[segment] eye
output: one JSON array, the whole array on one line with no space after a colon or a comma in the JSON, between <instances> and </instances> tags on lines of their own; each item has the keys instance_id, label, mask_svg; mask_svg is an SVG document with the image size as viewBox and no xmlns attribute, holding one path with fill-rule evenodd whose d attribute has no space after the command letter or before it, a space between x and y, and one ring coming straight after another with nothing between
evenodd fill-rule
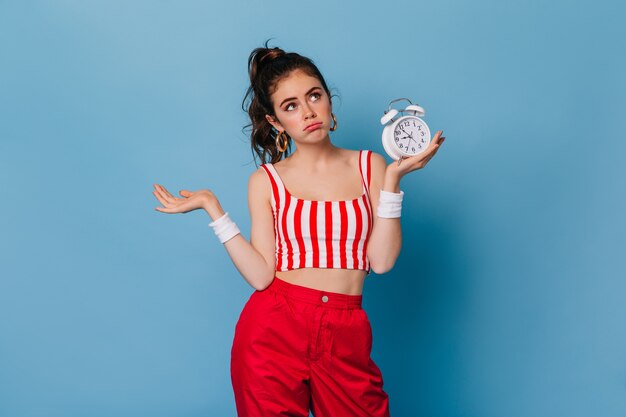
<instances>
[{"instance_id":1,"label":"eye","mask_svg":"<svg viewBox=\"0 0 626 417\"><path fill-rule=\"evenodd\" d=\"M310 96L314 102L315 101L316 101L320 99L321 98L321 94L317 92L315 92L310 95Z\"/></svg>"},{"instance_id":2,"label":"eye","mask_svg":"<svg viewBox=\"0 0 626 417\"><path fill-rule=\"evenodd\" d=\"M285 111L290 111L294 109L295 108L295 104L294 103L290 103L285 107Z\"/></svg>"}]
</instances>

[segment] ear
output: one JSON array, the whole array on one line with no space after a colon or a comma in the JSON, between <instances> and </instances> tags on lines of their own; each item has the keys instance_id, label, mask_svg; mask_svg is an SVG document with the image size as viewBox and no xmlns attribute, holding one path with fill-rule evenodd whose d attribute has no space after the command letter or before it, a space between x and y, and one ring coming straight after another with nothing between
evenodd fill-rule
<instances>
[{"instance_id":1,"label":"ear","mask_svg":"<svg viewBox=\"0 0 626 417\"><path fill-rule=\"evenodd\" d=\"M266 114L265 117L268 122L269 123L277 130L280 132L285 130L282 125L276 118Z\"/></svg>"}]
</instances>

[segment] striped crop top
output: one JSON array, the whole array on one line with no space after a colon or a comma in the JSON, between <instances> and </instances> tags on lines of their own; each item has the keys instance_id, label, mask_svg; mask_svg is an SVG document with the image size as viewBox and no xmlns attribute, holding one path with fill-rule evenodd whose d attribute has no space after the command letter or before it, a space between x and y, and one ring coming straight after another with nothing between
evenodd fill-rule
<instances>
[{"instance_id":1,"label":"striped crop top","mask_svg":"<svg viewBox=\"0 0 626 417\"><path fill-rule=\"evenodd\" d=\"M362 149L359 153L359 167L364 194L352 200L332 201L317 201L300 199L290 194L271 163L261 165L268 175L271 182L272 190L271 206L273 211L276 242L276 271L285 271L307 267L320 268L360 269L370 272L370 266L366 254L366 250L373 224L372 210L369 197L370 170L371 151Z\"/></svg>"}]
</instances>

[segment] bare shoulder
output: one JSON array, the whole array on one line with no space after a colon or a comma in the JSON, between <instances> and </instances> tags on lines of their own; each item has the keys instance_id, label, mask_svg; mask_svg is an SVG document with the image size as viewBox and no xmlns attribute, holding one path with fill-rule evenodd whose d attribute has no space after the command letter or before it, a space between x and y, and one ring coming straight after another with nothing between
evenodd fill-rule
<instances>
[{"instance_id":1,"label":"bare shoulder","mask_svg":"<svg viewBox=\"0 0 626 417\"><path fill-rule=\"evenodd\" d=\"M257 182L262 180L263 179L267 179L267 176L263 167L259 166L258 169L252 172L249 178L250 182Z\"/></svg>"},{"instance_id":2,"label":"bare shoulder","mask_svg":"<svg viewBox=\"0 0 626 417\"><path fill-rule=\"evenodd\" d=\"M265 200L269 203L270 195L271 184L267 174L262 166L258 168L258 169L251 173L249 178L248 185L249 196L252 197Z\"/></svg>"},{"instance_id":3,"label":"bare shoulder","mask_svg":"<svg viewBox=\"0 0 626 417\"><path fill-rule=\"evenodd\" d=\"M375 187L377 186L381 188L384 177L386 171L387 163L385 159L381 154L371 151L371 156L370 161L372 177L373 186Z\"/></svg>"},{"instance_id":4,"label":"bare shoulder","mask_svg":"<svg viewBox=\"0 0 626 417\"><path fill-rule=\"evenodd\" d=\"M384 171L386 169L387 163L385 159L381 154L371 151L371 161L372 169L378 171L382 170Z\"/></svg>"}]
</instances>

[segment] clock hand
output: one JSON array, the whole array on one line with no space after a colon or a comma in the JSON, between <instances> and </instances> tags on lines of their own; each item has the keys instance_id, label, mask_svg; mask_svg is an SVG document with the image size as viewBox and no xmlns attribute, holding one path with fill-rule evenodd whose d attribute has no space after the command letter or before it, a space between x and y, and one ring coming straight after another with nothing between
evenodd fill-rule
<instances>
[{"instance_id":1,"label":"clock hand","mask_svg":"<svg viewBox=\"0 0 626 417\"><path fill-rule=\"evenodd\" d=\"M407 133L408 136L407 136L409 139L409 143L412 140L416 142L417 143L415 139L413 138L412 133L408 134L410 133Z\"/></svg>"}]
</instances>

